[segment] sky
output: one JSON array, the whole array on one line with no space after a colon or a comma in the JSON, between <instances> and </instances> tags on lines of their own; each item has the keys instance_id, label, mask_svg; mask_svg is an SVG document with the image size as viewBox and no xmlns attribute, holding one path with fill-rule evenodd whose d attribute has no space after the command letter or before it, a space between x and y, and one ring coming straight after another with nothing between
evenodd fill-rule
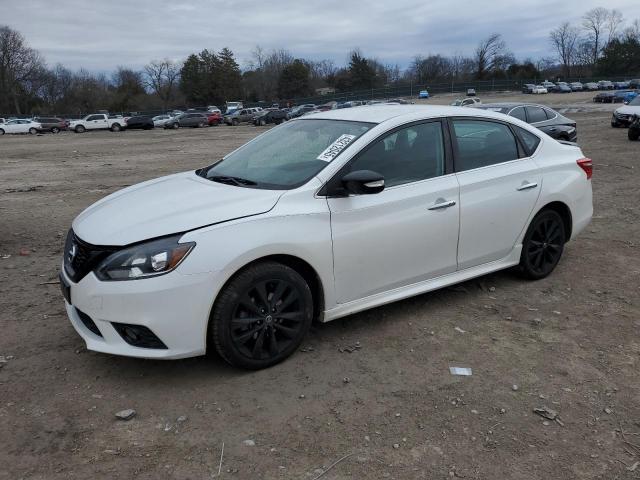
<instances>
[{"instance_id":1,"label":"sky","mask_svg":"<svg viewBox=\"0 0 640 480\"><path fill-rule=\"evenodd\" d=\"M501 34L518 59L550 57L549 31L567 20L578 25L583 13L596 6L619 9L629 23L640 16L640 0L610 0L604 1L580 0L493 0L486 2L463 0L174 0L0 0L0 25L6 25L21 32L31 47L40 51L49 65L60 63L74 70L82 68L95 72L109 72L120 66L139 69L152 60L167 58L178 61L205 48L215 51L227 46L234 52L241 67L247 67L256 44L267 50L285 48L295 56L316 60L331 59L339 66L345 64L349 51L358 46L365 56L405 68L417 54L471 54L479 40L494 32Z\"/></svg>"}]
</instances>

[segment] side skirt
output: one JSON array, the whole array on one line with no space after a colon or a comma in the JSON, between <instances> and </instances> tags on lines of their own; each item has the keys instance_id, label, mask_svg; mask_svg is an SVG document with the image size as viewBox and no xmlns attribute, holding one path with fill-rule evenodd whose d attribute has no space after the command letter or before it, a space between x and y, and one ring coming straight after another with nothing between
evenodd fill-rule
<instances>
[{"instance_id":1,"label":"side skirt","mask_svg":"<svg viewBox=\"0 0 640 480\"><path fill-rule=\"evenodd\" d=\"M508 256L502 259L445 275L421 282L374 295L343 304L339 304L333 308L324 312L321 322L327 322L355 313L425 293L465 281L517 265L520 261L522 245L517 245Z\"/></svg>"}]
</instances>

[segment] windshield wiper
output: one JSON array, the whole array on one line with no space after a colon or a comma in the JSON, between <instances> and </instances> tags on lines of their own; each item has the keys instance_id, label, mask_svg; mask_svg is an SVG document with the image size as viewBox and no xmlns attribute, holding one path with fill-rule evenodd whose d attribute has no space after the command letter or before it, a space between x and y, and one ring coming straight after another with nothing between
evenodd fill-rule
<instances>
[{"instance_id":1,"label":"windshield wiper","mask_svg":"<svg viewBox=\"0 0 640 480\"><path fill-rule=\"evenodd\" d=\"M254 181L250 180L239 177L232 176L228 176L214 175L216 176L206 177L210 180L220 183L233 185L240 186L255 186L258 184Z\"/></svg>"}]
</instances>

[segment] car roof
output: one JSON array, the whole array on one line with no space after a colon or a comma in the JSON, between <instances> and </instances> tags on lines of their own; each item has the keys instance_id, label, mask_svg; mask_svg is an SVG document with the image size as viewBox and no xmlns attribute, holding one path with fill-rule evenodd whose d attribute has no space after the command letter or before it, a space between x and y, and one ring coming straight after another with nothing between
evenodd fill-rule
<instances>
[{"instance_id":1,"label":"car roof","mask_svg":"<svg viewBox=\"0 0 640 480\"><path fill-rule=\"evenodd\" d=\"M495 103L485 103L477 106L477 108L513 108L521 106L531 106L547 108L552 110L551 108L544 105L537 104L533 103L529 103L521 102L523 103L515 102L497 102Z\"/></svg>"},{"instance_id":2,"label":"car roof","mask_svg":"<svg viewBox=\"0 0 640 480\"><path fill-rule=\"evenodd\" d=\"M448 116L464 116L469 117L473 116L494 118L499 119L504 119L503 115L499 113L483 110L463 107L427 105L401 104L395 105L387 104L377 105L372 105L326 111L317 113L305 118L312 119L322 119L356 121L375 123L382 123L388 120L395 119L399 117L406 117L407 121Z\"/></svg>"}]
</instances>

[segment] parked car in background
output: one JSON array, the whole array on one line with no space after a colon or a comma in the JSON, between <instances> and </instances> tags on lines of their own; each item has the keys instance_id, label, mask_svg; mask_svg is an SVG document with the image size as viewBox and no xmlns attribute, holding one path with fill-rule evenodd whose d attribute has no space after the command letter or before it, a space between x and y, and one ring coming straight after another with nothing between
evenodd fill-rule
<instances>
[{"instance_id":1,"label":"parked car in background","mask_svg":"<svg viewBox=\"0 0 640 480\"><path fill-rule=\"evenodd\" d=\"M268 124L275 124L277 125L287 120L287 112L280 109L267 109L254 116L253 121L254 125L259 126L264 126Z\"/></svg>"},{"instance_id":2,"label":"parked car in background","mask_svg":"<svg viewBox=\"0 0 640 480\"><path fill-rule=\"evenodd\" d=\"M155 127L164 127L165 122L173 118L171 115L167 114L163 114L163 115L154 116L152 119Z\"/></svg>"},{"instance_id":3,"label":"parked car in background","mask_svg":"<svg viewBox=\"0 0 640 480\"><path fill-rule=\"evenodd\" d=\"M524 84L522 87L522 93L528 94L532 94L535 87L535 84Z\"/></svg>"},{"instance_id":4,"label":"parked car in background","mask_svg":"<svg viewBox=\"0 0 640 480\"><path fill-rule=\"evenodd\" d=\"M181 127L187 127L200 128L204 127L208 125L208 117L201 113L184 113L167 120L164 124L164 128L167 129L171 128L173 129L177 129Z\"/></svg>"},{"instance_id":5,"label":"parked car in background","mask_svg":"<svg viewBox=\"0 0 640 480\"><path fill-rule=\"evenodd\" d=\"M614 84L610 81L606 80L602 80L597 82L598 88L600 90L612 90L615 88Z\"/></svg>"},{"instance_id":6,"label":"parked car in background","mask_svg":"<svg viewBox=\"0 0 640 480\"><path fill-rule=\"evenodd\" d=\"M243 109L243 103L239 101L235 101L237 102L226 102L226 106L225 115L227 115L231 114L240 109Z\"/></svg>"},{"instance_id":7,"label":"parked car in background","mask_svg":"<svg viewBox=\"0 0 640 480\"><path fill-rule=\"evenodd\" d=\"M468 88L466 92L466 94L468 97L472 97L476 96L476 92L475 88Z\"/></svg>"},{"instance_id":8,"label":"parked car in background","mask_svg":"<svg viewBox=\"0 0 640 480\"><path fill-rule=\"evenodd\" d=\"M545 86L541 85L536 85L532 91L533 94L546 94L548 93L548 89Z\"/></svg>"},{"instance_id":9,"label":"parked car in background","mask_svg":"<svg viewBox=\"0 0 640 480\"><path fill-rule=\"evenodd\" d=\"M67 130L67 124L65 120L60 118L54 117L35 117L33 120L37 123L41 124L40 132L45 132L58 133L63 130Z\"/></svg>"},{"instance_id":10,"label":"parked car in background","mask_svg":"<svg viewBox=\"0 0 640 480\"><path fill-rule=\"evenodd\" d=\"M528 124L493 112L445 107L387 105L324 112L275 127L209 166L148 181L114 193L92 205L73 220L63 250L60 280L67 317L90 351L144 358L176 359L216 352L234 367L257 369L273 366L298 351L314 320L326 322L515 266L523 277L534 281L550 276L561 260L565 246L590 224L592 213L592 163L577 146L556 143ZM590 254L575 247L567 261L589 262ZM543 294L554 281L525 288ZM367 327L384 335L388 327L372 321Z\"/></svg>"},{"instance_id":11,"label":"parked car in background","mask_svg":"<svg viewBox=\"0 0 640 480\"><path fill-rule=\"evenodd\" d=\"M626 105L622 106L615 110L612 116L611 126L615 128L620 127L627 127L631 124L633 120L635 115L640 115L640 96L638 96Z\"/></svg>"},{"instance_id":12,"label":"parked car in background","mask_svg":"<svg viewBox=\"0 0 640 480\"><path fill-rule=\"evenodd\" d=\"M640 115L635 115L632 120L631 124L629 125L628 138L629 140L634 141L638 141L640 138Z\"/></svg>"},{"instance_id":13,"label":"parked car in background","mask_svg":"<svg viewBox=\"0 0 640 480\"><path fill-rule=\"evenodd\" d=\"M623 104L628 104L633 100L640 95L640 91L638 90L632 90L627 92L624 96Z\"/></svg>"},{"instance_id":14,"label":"parked car in background","mask_svg":"<svg viewBox=\"0 0 640 480\"><path fill-rule=\"evenodd\" d=\"M584 88L582 89L589 91L597 91L599 88L597 83L593 82L589 82L584 84Z\"/></svg>"},{"instance_id":15,"label":"parked car in background","mask_svg":"<svg viewBox=\"0 0 640 480\"><path fill-rule=\"evenodd\" d=\"M614 103L615 93L611 91L604 91L597 94L593 97L593 102L596 103Z\"/></svg>"},{"instance_id":16,"label":"parked car in background","mask_svg":"<svg viewBox=\"0 0 640 480\"><path fill-rule=\"evenodd\" d=\"M622 89L626 89L630 88L630 82L628 81L615 81L617 82L613 82L614 88L619 90Z\"/></svg>"},{"instance_id":17,"label":"parked car in background","mask_svg":"<svg viewBox=\"0 0 640 480\"><path fill-rule=\"evenodd\" d=\"M421 90L420 92L419 90L418 98L423 99L428 99L430 96L429 92L426 90Z\"/></svg>"},{"instance_id":18,"label":"parked car in background","mask_svg":"<svg viewBox=\"0 0 640 480\"><path fill-rule=\"evenodd\" d=\"M147 130L154 129L155 125L153 117L144 115L140 115L136 116L129 117L126 121L126 129L143 129Z\"/></svg>"},{"instance_id":19,"label":"parked car in background","mask_svg":"<svg viewBox=\"0 0 640 480\"><path fill-rule=\"evenodd\" d=\"M571 93L572 91L571 87L566 83L562 82L558 82L555 87L554 92L557 93Z\"/></svg>"},{"instance_id":20,"label":"parked car in background","mask_svg":"<svg viewBox=\"0 0 640 480\"><path fill-rule=\"evenodd\" d=\"M233 113L224 116L223 120L225 124L230 125L236 126L242 123L248 122L252 122L254 117L258 114L257 110L253 108L245 108L243 109L234 111Z\"/></svg>"},{"instance_id":21,"label":"parked car in background","mask_svg":"<svg viewBox=\"0 0 640 480\"><path fill-rule=\"evenodd\" d=\"M577 141L577 131L576 122L566 117L546 106L534 104L506 103L479 104L476 108L499 112L521 120L528 123L554 138L560 140L575 142Z\"/></svg>"},{"instance_id":22,"label":"parked car in background","mask_svg":"<svg viewBox=\"0 0 640 480\"><path fill-rule=\"evenodd\" d=\"M0 124L0 135L9 134L23 134L27 133L32 134L36 134L42 129L42 125L39 123L29 119L14 119L6 122L7 123Z\"/></svg>"},{"instance_id":23,"label":"parked car in background","mask_svg":"<svg viewBox=\"0 0 640 480\"><path fill-rule=\"evenodd\" d=\"M112 116L102 113L97 114L92 114L87 116L80 120L75 120L71 121L68 128L78 133L82 133L89 130L102 130L107 129L115 132L121 130L127 126L124 118L120 116Z\"/></svg>"},{"instance_id":24,"label":"parked car in background","mask_svg":"<svg viewBox=\"0 0 640 480\"><path fill-rule=\"evenodd\" d=\"M479 97L466 97L468 98L461 99L457 99L449 105L454 106L461 106L459 107L473 106L482 103Z\"/></svg>"},{"instance_id":25,"label":"parked car in background","mask_svg":"<svg viewBox=\"0 0 640 480\"><path fill-rule=\"evenodd\" d=\"M569 84L569 88L570 87L572 91L582 91L584 88L583 84L580 82L573 82Z\"/></svg>"},{"instance_id":26,"label":"parked car in background","mask_svg":"<svg viewBox=\"0 0 640 480\"><path fill-rule=\"evenodd\" d=\"M214 105L209 105L211 106L207 106L207 112L217 113L222 114L222 111L218 107Z\"/></svg>"},{"instance_id":27,"label":"parked car in background","mask_svg":"<svg viewBox=\"0 0 640 480\"><path fill-rule=\"evenodd\" d=\"M299 117L316 109L316 105L312 104L304 104L295 107L290 110L287 115L287 119L291 119ZM345 108L340 106L342 104L338 104L336 108ZM350 103L348 107L351 107Z\"/></svg>"},{"instance_id":28,"label":"parked car in background","mask_svg":"<svg viewBox=\"0 0 640 480\"><path fill-rule=\"evenodd\" d=\"M209 126L213 126L221 124L223 121L223 117L221 113L219 112L211 111L205 113L205 116L207 116L208 124Z\"/></svg>"},{"instance_id":29,"label":"parked car in background","mask_svg":"<svg viewBox=\"0 0 640 480\"><path fill-rule=\"evenodd\" d=\"M634 89L640 89L640 79L633 79L629 81L629 88Z\"/></svg>"},{"instance_id":30,"label":"parked car in background","mask_svg":"<svg viewBox=\"0 0 640 480\"><path fill-rule=\"evenodd\" d=\"M547 80L546 80L540 84L547 89L547 93L548 91L549 93L555 91L556 86L554 83Z\"/></svg>"}]
</instances>

